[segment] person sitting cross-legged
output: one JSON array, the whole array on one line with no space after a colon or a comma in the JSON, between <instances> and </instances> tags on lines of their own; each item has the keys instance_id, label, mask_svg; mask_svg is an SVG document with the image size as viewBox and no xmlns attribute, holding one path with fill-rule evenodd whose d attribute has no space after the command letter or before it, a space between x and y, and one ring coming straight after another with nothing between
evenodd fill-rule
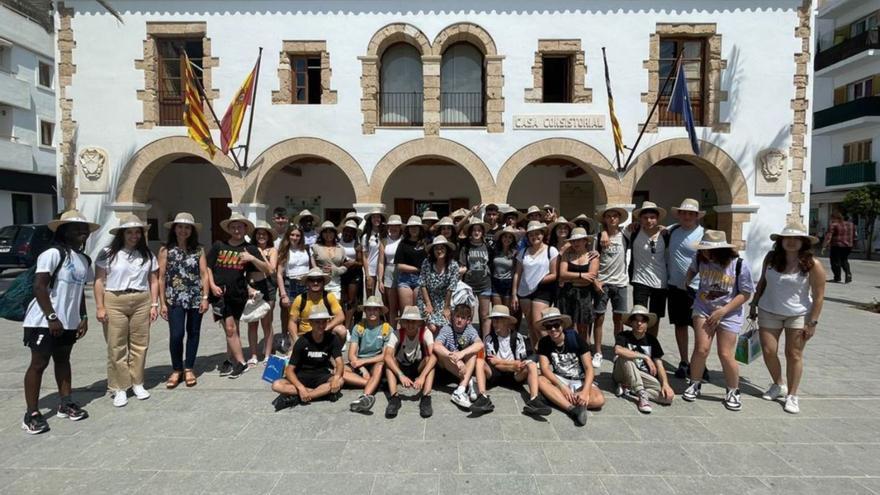
<instances>
[{"instance_id":1,"label":"person sitting cross-legged","mask_svg":"<svg viewBox=\"0 0 880 495\"><path fill-rule=\"evenodd\" d=\"M641 305L636 305L630 313L624 315L624 324L631 327L631 331L623 331L617 335L614 350L617 357L614 366L613 377L619 388L618 395L625 396L630 391L634 393L638 400L638 410L643 413L652 413L652 408L649 399L664 405L670 405L674 397L674 393L669 383L662 360L663 350L657 338L647 333L647 329L655 323L657 316Z\"/></svg>"},{"instance_id":2,"label":"person sitting cross-legged","mask_svg":"<svg viewBox=\"0 0 880 495\"><path fill-rule=\"evenodd\" d=\"M401 399L398 393L398 385L420 391L419 410L421 417L427 418L433 415L431 395L437 358L433 351L434 341L433 335L426 325L417 306L407 306L398 320L402 328L397 334L392 333L385 347L384 356L386 378L389 390L389 398L385 413L388 418L396 417L401 406Z\"/></svg>"},{"instance_id":3,"label":"person sitting cross-legged","mask_svg":"<svg viewBox=\"0 0 880 495\"><path fill-rule=\"evenodd\" d=\"M451 401L461 407L476 413L487 413L494 410L494 406L489 398L485 394L485 388L478 389L474 374L477 367L483 366L484 360L480 355L484 347L477 331L471 324L472 314L472 307L466 304L459 304L454 307L451 324L443 326L437 336L434 346L434 352L437 357L439 365L459 380L459 384L451 396Z\"/></svg>"},{"instance_id":4,"label":"person sitting cross-legged","mask_svg":"<svg viewBox=\"0 0 880 495\"><path fill-rule=\"evenodd\" d=\"M349 362L345 367L344 376L345 384L351 386L363 389L363 394L350 404L351 411L365 413L369 411L375 403L375 392L379 387L384 368L384 358L383 349L393 334L393 329L390 324L384 321L383 317L387 310L380 296L369 296L363 305L364 319L353 327L350 334L350 339L348 352Z\"/></svg>"},{"instance_id":5,"label":"person sitting cross-legged","mask_svg":"<svg viewBox=\"0 0 880 495\"><path fill-rule=\"evenodd\" d=\"M332 394L338 393L343 384L343 364L341 352L342 345L334 333L326 330L327 324L332 317L324 306L318 305L312 307L308 319L312 330L305 334L295 342L289 363L284 372L284 377L273 382L272 390L280 394L272 403L277 411Z\"/></svg>"},{"instance_id":6,"label":"person sitting cross-legged","mask_svg":"<svg viewBox=\"0 0 880 495\"><path fill-rule=\"evenodd\" d=\"M540 392L554 404L570 415L578 426L585 426L588 417L587 410L599 410L604 404L605 400L603 394L593 382L594 374L589 348L585 340L571 327L572 323L571 318L559 312L558 308L552 307L543 310L541 319L537 322L547 334L538 342L538 352L542 374L539 380Z\"/></svg>"}]
</instances>

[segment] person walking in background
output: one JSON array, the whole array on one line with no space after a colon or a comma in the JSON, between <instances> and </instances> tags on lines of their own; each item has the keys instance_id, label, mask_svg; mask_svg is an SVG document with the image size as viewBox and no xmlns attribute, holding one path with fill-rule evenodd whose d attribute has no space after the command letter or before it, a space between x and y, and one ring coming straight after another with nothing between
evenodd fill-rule
<instances>
[{"instance_id":1,"label":"person walking in background","mask_svg":"<svg viewBox=\"0 0 880 495\"><path fill-rule=\"evenodd\" d=\"M845 276L845 283L852 283L852 274L849 262L849 256L854 246L855 236L855 227L853 223L844 219L843 215L839 212L835 212L831 214L831 222L824 239L823 248L823 252L830 247L830 262L833 275L833 283L841 283L841 268Z\"/></svg>"}]
</instances>

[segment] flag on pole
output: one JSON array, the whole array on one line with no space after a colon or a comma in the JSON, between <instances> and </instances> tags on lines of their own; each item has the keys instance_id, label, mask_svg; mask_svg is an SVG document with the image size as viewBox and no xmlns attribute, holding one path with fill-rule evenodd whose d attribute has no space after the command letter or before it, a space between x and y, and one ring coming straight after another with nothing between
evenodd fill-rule
<instances>
[{"instance_id":1,"label":"flag on pole","mask_svg":"<svg viewBox=\"0 0 880 495\"><path fill-rule=\"evenodd\" d=\"M192 65L185 51L182 55L185 67L183 76L184 106L183 121L188 130L189 137L198 143L209 155L213 159L216 149L211 136L209 128L203 109L203 102L195 73L193 71Z\"/></svg>"},{"instance_id":2,"label":"flag on pole","mask_svg":"<svg viewBox=\"0 0 880 495\"><path fill-rule=\"evenodd\" d=\"M227 154L232 147L237 143L244 116L247 108L252 102L253 91L259 60L254 68L248 75L238 91L233 98L222 119L221 124L221 144L223 153Z\"/></svg>"},{"instance_id":3,"label":"flag on pole","mask_svg":"<svg viewBox=\"0 0 880 495\"><path fill-rule=\"evenodd\" d=\"M619 156L623 151L624 147L621 128L615 113L610 80L610 76L607 61L603 47L603 59L604 63L606 84L610 118L616 153L618 155L618 163L619 162Z\"/></svg>"},{"instance_id":4,"label":"flag on pole","mask_svg":"<svg viewBox=\"0 0 880 495\"><path fill-rule=\"evenodd\" d=\"M676 113L682 115L692 148L695 155L700 155L700 150L699 143L697 139L692 109L691 103L688 91L687 83L684 72L684 65L680 60L677 65L677 73L667 111L672 113Z\"/></svg>"}]
</instances>

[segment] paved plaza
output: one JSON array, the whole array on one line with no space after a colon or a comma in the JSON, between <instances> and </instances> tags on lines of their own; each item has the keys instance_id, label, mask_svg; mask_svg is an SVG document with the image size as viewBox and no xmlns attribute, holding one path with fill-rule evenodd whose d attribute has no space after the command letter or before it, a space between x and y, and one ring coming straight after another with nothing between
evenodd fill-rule
<instances>
[{"instance_id":1,"label":"paved plaza","mask_svg":"<svg viewBox=\"0 0 880 495\"><path fill-rule=\"evenodd\" d=\"M656 407L652 415L641 415L631 402L613 397L608 360L599 379L608 403L581 429L557 409L548 418L534 419L520 414L524 397L517 391L492 389L495 413L473 419L450 403L448 386L434 393L435 416L426 420L418 417L417 402L406 401L395 420L384 419L385 398L380 396L370 416L348 412L348 403L357 393L348 389L338 402L319 402L274 414L270 402L274 396L255 370L236 380L220 378L214 368L223 358L224 340L213 323L204 323L198 368L199 384L194 388L164 389L169 368L167 325L159 321L153 330L147 366L147 386L153 397L116 410L106 396L105 346L100 328L92 318L90 332L73 353L74 398L90 412L90 419L76 423L50 416L50 433L30 437L19 428L24 409L22 382L28 359L18 324L0 321L0 493L298 493L319 494L450 493L454 494L659 493L880 493L880 368L878 364L880 316L854 307L880 296L880 263L854 261L855 283L848 285L829 284L819 331L807 347L800 416L784 414L781 404L759 398L769 379L762 361L741 367L744 410L730 413L721 405L720 368L716 357L710 361L713 382L695 404L677 399L671 408ZM51 370L46 370L40 406L45 415L58 399ZM674 365L672 327L662 326L661 333L669 367ZM672 378L678 395L685 384Z\"/></svg>"}]
</instances>

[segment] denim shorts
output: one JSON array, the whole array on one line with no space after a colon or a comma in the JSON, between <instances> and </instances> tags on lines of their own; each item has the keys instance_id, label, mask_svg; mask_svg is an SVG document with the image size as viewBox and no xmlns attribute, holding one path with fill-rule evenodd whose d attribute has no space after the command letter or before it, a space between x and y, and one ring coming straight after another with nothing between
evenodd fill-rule
<instances>
[{"instance_id":1,"label":"denim shorts","mask_svg":"<svg viewBox=\"0 0 880 495\"><path fill-rule=\"evenodd\" d=\"M502 297L510 297L512 294L512 279L500 279L492 278L492 295Z\"/></svg>"},{"instance_id":2,"label":"denim shorts","mask_svg":"<svg viewBox=\"0 0 880 495\"><path fill-rule=\"evenodd\" d=\"M297 296L307 292L307 287L297 279L285 278L284 281L284 287L289 299L292 301Z\"/></svg>"},{"instance_id":3,"label":"denim shorts","mask_svg":"<svg viewBox=\"0 0 880 495\"><path fill-rule=\"evenodd\" d=\"M396 275L398 276L397 283L397 288L408 288L412 290L417 290L420 286L419 281L420 275L417 273L400 273L400 272Z\"/></svg>"},{"instance_id":4,"label":"denim shorts","mask_svg":"<svg viewBox=\"0 0 880 495\"><path fill-rule=\"evenodd\" d=\"M628 311L628 300L627 302L628 286L603 285L603 294L596 294L593 300L593 311L597 314L605 314L609 303L611 304L614 313L622 314Z\"/></svg>"}]
</instances>

